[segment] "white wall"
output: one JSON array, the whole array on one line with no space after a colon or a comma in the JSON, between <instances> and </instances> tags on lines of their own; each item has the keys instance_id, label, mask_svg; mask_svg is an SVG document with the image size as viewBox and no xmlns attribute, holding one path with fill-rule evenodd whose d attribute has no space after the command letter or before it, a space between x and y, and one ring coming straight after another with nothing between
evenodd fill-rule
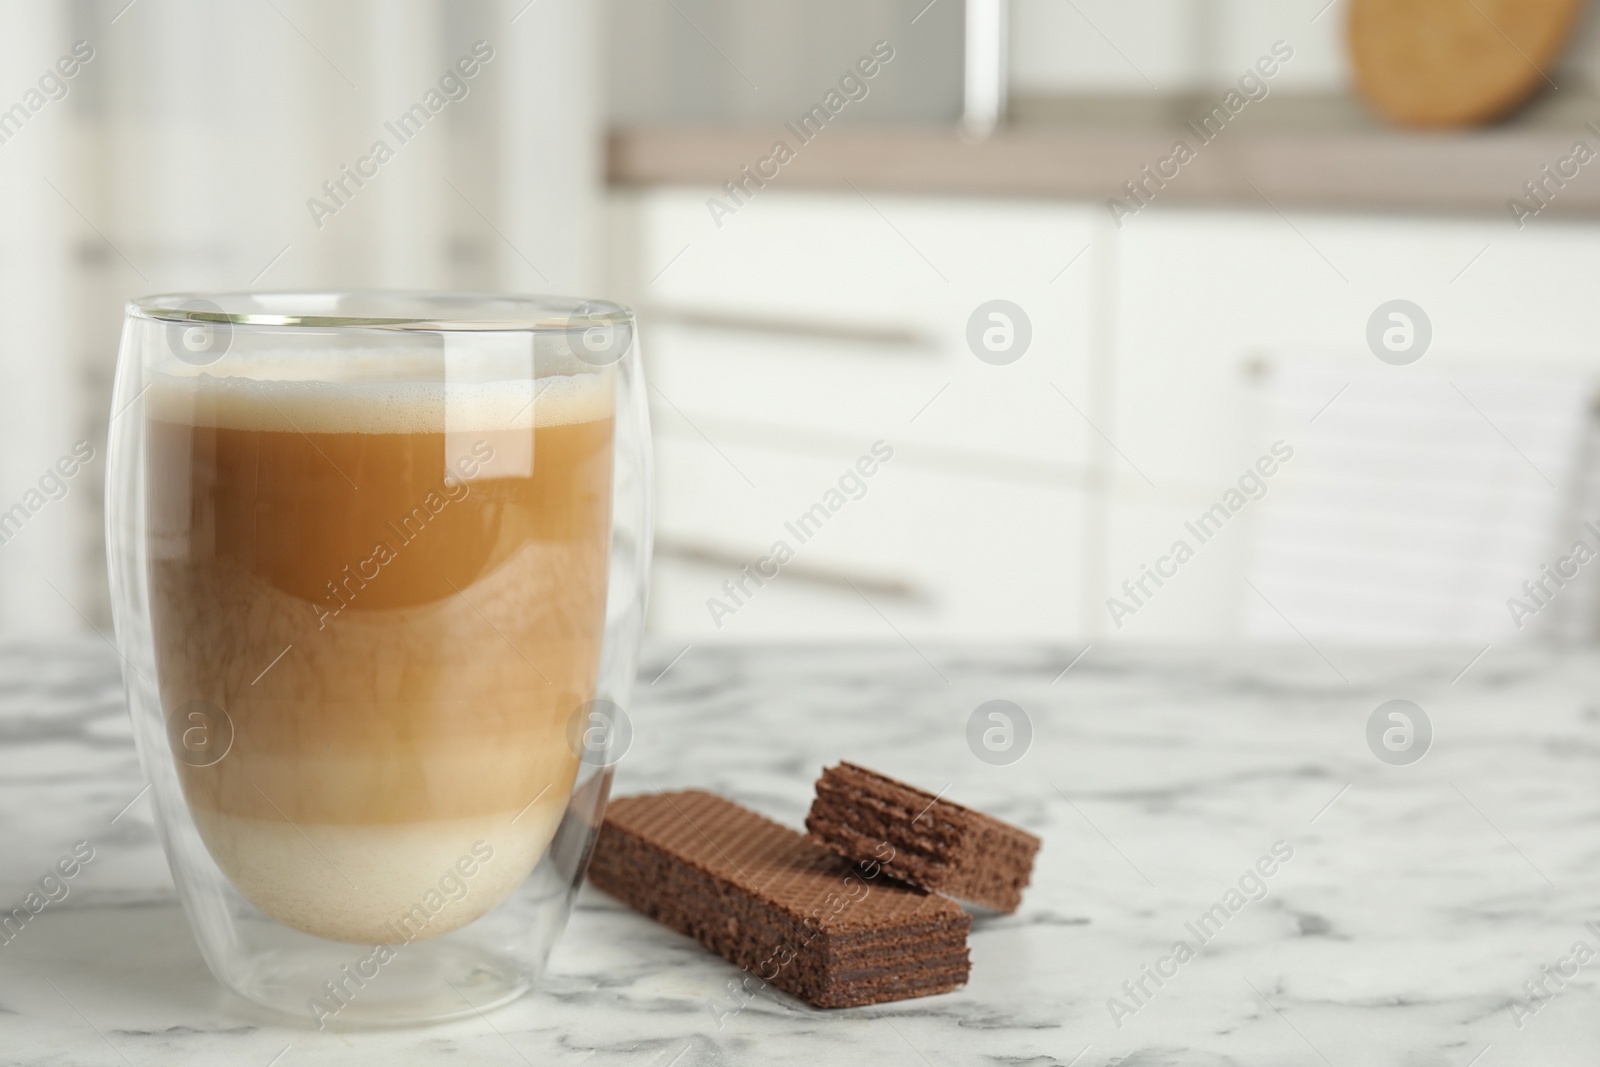
<instances>
[{"instance_id":1,"label":"white wall","mask_svg":"<svg viewBox=\"0 0 1600 1067\"><path fill-rule=\"evenodd\" d=\"M606 0L602 57L609 119L614 123L736 121L780 123L806 111L879 39L891 43L897 55L872 86L870 94L841 113L844 121L952 122L961 111L963 17L959 0L771 0Z\"/></svg>"},{"instance_id":2,"label":"white wall","mask_svg":"<svg viewBox=\"0 0 1600 1067\"><path fill-rule=\"evenodd\" d=\"M1349 0L1265 0L1025 0L1012 0L1012 92L1023 95L1104 94L1156 95L1191 92L1230 83L1280 38L1295 48L1295 56L1273 85L1297 92L1336 92L1348 84L1344 39ZM1559 66L1558 85L1591 91L1600 81L1600 11L1590 10L1576 42Z\"/></svg>"},{"instance_id":3,"label":"white wall","mask_svg":"<svg viewBox=\"0 0 1600 1067\"><path fill-rule=\"evenodd\" d=\"M96 54L61 101L48 104L0 152L4 216L0 252L0 509L10 506L74 440L89 439L100 458L0 552L0 630L46 633L106 622L100 500L109 385L123 302L137 294L181 290L400 287L590 293L596 281L601 148L593 3L583 0L363 0L335 6L300 0L218 5L194 0L95 0L74 6L0 0L0 107L9 106L73 40L91 40ZM479 39L495 49L463 98L449 104L403 146L383 126L419 99ZM381 137L397 144L395 156L335 214L315 224L306 202Z\"/></svg>"},{"instance_id":4,"label":"white wall","mask_svg":"<svg viewBox=\"0 0 1600 1067\"><path fill-rule=\"evenodd\" d=\"M68 290L87 226L51 185L64 186L75 162L69 105L85 74L68 83L68 98L44 103L0 144L0 374L7 386L0 389L0 514L18 505L28 508L28 491L39 493L40 476L82 435L76 391L79 381L75 309ZM19 527L0 525L0 617L29 632L60 630L79 626L73 605L84 601L85 587L78 570L77 540L86 514L84 479L79 477L63 499L44 504ZM17 1L0 6L0 110L16 105L71 45L71 27L61 6Z\"/></svg>"}]
</instances>

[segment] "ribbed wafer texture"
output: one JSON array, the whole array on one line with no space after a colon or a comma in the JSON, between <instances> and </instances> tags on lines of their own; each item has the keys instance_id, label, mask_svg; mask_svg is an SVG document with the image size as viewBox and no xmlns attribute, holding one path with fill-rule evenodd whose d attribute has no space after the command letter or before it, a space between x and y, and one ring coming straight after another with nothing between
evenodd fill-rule
<instances>
[{"instance_id":1,"label":"ribbed wafer texture","mask_svg":"<svg viewBox=\"0 0 1600 1067\"><path fill-rule=\"evenodd\" d=\"M623 798L610 803L588 871L594 885L681 933L687 934L756 976L818 1007L842 1007L877 1003L948 991L965 983L969 969L966 937L971 919L953 902L863 871L804 836L731 802L700 790Z\"/></svg>"},{"instance_id":2,"label":"ribbed wafer texture","mask_svg":"<svg viewBox=\"0 0 1600 1067\"><path fill-rule=\"evenodd\" d=\"M1007 913L1019 907L1023 888L1028 884L1040 839L1012 825L849 762L824 770L805 824L813 839L847 859L856 861L914 885Z\"/></svg>"}]
</instances>

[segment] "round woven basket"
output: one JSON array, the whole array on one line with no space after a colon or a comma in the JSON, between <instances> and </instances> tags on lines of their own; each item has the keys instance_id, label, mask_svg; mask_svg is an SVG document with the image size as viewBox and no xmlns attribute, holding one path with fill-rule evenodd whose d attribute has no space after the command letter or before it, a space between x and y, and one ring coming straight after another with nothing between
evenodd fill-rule
<instances>
[{"instance_id":1,"label":"round woven basket","mask_svg":"<svg viewBox=\"0 0 1600 1067\"><path fill-rule=\"evenodd\" d=\"M1373 109L1393 121L1410 126L1447 127L1485 123L1505 115L1554 80L1554 64L1571 37L1583 7L1583 0L1351 0L1348 28L1350 54L1359 91Z\"/></svg>"}]
</instances>

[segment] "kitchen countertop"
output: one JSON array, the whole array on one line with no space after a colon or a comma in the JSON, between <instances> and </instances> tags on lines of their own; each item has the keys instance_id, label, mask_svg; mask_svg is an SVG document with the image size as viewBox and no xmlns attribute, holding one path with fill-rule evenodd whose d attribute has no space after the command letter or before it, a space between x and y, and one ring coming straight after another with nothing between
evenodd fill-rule
<instances>
[{"instance_id":1,"label":"kitchen countertop","mask_svg":"<svg viewBox=\"0 0 1600 1067\"><path fill-rule=\"evenodd\" d=\"M1536 1013L1514 1018L1524 985L1546 965L1570 970L1574 942L1600 947L1600 837L1600 657L1506 649L1368 653L1298 647L1164 650L1108 645L1071 649L707 647L651 647L631 711L636 738L619 767L617 793L699 786L721 792L794 826L802 821L812 782L824 764L852 758L1024 825L1045 841L1020 913L974 921L971 983L952 994L864 1009L819 1012L771 991L717 1024L736 970L692 943L586 887L541 991L482 1019L390 1032L324 1033L272 1023L220 990L205 970L177 905L142 792L113 651L95 639L0 646L0 901L5 910L80 839L96 850L69 892L0 948L0 1064L415 1064L465 1052L473 1063L700 1064L1312 1065L1413 1067L1590 1064L1600 1043L1595 974L1585 967ZM992 767L967 748L966 720L980 702L1008 698L1029 712L1036 736L1020 763ZM1434 725L1432 750L1409 767L1380 762L1365 740L1369 714L1391 697L1417 701ZM1193 960L1168 954L1217 903L1225 906ZM1169 973L1158 988L1145 966Z\"/></svg>"},{"instance_id":2,"label":"kitchen countertop","mask_svg":"<svg viewBox=\"0 0 1600 1067\"><path fill-rule=\"evenodd\" d=\"M784 141L795 154L770 177L773 188L938 195L1042 198L1096 203L1127 196L1125 182L1147 182L1156 206L1241 206L1264 210L1398 212L1493 218L1517 228L1508 202L1515 196L1535 208L1524 184L1545 181L1547 202L1526 225L1544 225L1553 217L1600 218L1600 183L1587 168L1565 163L1579 139L1599 151L1600 99L1553 93L1513 123L1464 131L1413 131L1378 125L1348 101L1273 97L1207 143L1181 120L1208 113L1215 100L1064 102L1030 106L1020 120L982 141L965 140L953 127L837 123L802 143L783 122L622 126L610 131L606 169L612 186L690 185L719 189L773 154L774 142ZM1180 138L1196 152L1182 167L1166 162ZM1558 189L1542 169L1548 166L1568 174ZM1168 176L1158 187L1142 173L1146 165Z\"/></svg>"}]
</instances>

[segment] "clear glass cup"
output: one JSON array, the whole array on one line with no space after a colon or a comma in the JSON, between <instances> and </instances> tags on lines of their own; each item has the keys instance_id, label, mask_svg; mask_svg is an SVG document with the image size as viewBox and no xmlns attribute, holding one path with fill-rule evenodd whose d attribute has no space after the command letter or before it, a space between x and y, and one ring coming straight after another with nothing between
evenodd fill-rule
<instances>
[{"instance_id":1,"label":"clear glass cup","mask_svg":"<svg viewBox=\"0 0 1600 1067\"><path fill-rule=\"evenodd\" d=\"M115 625L140 757L180 899L209 968L229 990L315 1025L380 1025L461 1017L507 1002L533 987L567 918L603 813L613 766L632 737L626 716L645 608L651 541L650 449L644 388L632 313L611 303L495 295L352 292L153 296L128 304L113 398L106 527Z\"/></svg>"}]
</instances>

